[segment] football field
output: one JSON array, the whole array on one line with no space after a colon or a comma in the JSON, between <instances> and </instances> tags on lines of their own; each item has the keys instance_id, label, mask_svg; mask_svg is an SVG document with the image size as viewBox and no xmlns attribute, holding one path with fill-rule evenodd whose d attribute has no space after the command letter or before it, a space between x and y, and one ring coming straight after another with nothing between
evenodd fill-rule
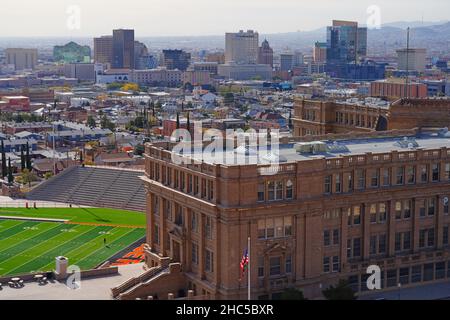
<instances>
[{"instance_id":1,"label":"football field","mask_svg":"<svg viewBox=\"0 0 450 320\"><path fill-rule=\"evenodd\" d=\"M41 215L47 218L64 218L77 220L77 222L68 221L67 223L28 221L9 219L0 219L0 276L9 275L19 275L31 272L45 272L55 270L55 256L66 256L69 260L69 264L79 266L82 270L91 269L97 266L145 236L145 229L141 227L122 226L113 219L107 219L107 225L102 225L97 221L83 220L78 216L74 219L74 212L69 209L52 209L53 215L49 213ZM35 216L37 210L45 211L45 209L22 209L29 211L22 214L18 212L18 216ZM0 217L7 209L12 216L9 208L0 210ZM120 216L119 223L128 221ZM104 242L106 238L106 246Z\"/></svg>"}]
</instances>

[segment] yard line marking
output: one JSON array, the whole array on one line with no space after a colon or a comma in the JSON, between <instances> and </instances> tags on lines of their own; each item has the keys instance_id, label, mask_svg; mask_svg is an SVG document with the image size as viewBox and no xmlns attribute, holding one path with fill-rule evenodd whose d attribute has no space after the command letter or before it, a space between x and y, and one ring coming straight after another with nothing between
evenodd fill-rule
<instances>
[{"instance_id":1,"label":"yard line marking","mask_svg":"<svg viewBox=\"0 0 450 320\"><path fill-rule=\"evenodd\" d=\"M67 240L62 243L60 243L57 247L53 247L50 249L45 251L39 255L36 259L37 259L42 256L43 256L47 253L60 247L64 245L70 241L68 240ZM24 265L34 260L29 260L22 264L9 271L10 274L12 274L14 270L18 269ZM78 238L91 231L95 229L90 228L81 234L80 234L76 237L72 239L74 239ZM45 241L41 243L43 245L49 242L47 241ZM61 233L56 236L62 235L64 233ZM27 251L29 251L28 249Z\"/></svg>"},{"instance_id":2,"label":"yard line marking","mask_svg":"<svg viewBox=\"0 0 450 320\"><path fill-rule=\"evenodd\" d=\"M34 249L36 247L56 237L62 233L58 233L56 234L47 240L43 242L40 242L30 247L28 247L19 255L14 255L17 256L22 256L26 253L28 253ZM33 239L43 234L43 233L52 231L63 226L62 224L58 224L57 226L48 230L47 230L32 238L30 239ZM7 263L10 259L3 261L0 263L0 267L1 266ZM21 245L24 241L20 242L22 243L15 245L17 246ZM11 247L7 250L14 248L15 246ZM4 253L5 250L3 250L0 254ZM73 227L76 228L76 226Z\"/></svg>"},{"instance_id":3,"label":"yard line marking","mask_svg":"<svg viewBox=\"0 0 450 320\"><path fill-rule=\"evenodd\" d=\"M15 246L19 245L26 241L28 241L34 238L39 236L44 233L53 229L56 228L56 227L52 228L47 228L38 233L37 233L33 235L28 238L20 240L19 242L11 245L7 247L3 248L0 249L0 255L5 251L9 250L10 249ZM25 230L21 231L2 240L6 240L21 234L22 233L30 231L31 230ZM36 223L39 225L42 223ZM29 222L24 222L27 223Z\"/></svg>"},{"instance_id":4,"label":"yard line marking","mask_svg":"<svg viewBox=\"0 0 450 320\"><path fill-rule=\"evenodd\" d=\"M110 245L111 246L115 245L115 243L116 243L123 238L134 232L139 229L134 229L129 231L112 242ZM105 248L99 248L99 249L86 256L82 259L76 262L79 264L80 264L86 260L89 260L91 256L104 249ZM106 260L110 258L119 251L113 253L104 260ZM130 244L131 246L131 243Z\"/></svg>"}]
</instances>

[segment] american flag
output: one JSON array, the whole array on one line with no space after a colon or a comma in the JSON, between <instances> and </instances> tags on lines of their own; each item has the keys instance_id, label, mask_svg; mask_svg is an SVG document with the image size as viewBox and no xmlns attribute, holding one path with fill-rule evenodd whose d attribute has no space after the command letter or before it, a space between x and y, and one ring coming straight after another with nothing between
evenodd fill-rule
<instances>
[{"instance_id":1,"label":"american flag","mask_svg":"<svg viewBox=\"0 0 450 320\"><path fill-rule=\"evenodd\" d=\"M246 273L249 262L248 250L245 250L244 254L243 255L242 259L240 263L240 267L242 276L243 278L245 271Z\"/></svg>"}]
</instances>

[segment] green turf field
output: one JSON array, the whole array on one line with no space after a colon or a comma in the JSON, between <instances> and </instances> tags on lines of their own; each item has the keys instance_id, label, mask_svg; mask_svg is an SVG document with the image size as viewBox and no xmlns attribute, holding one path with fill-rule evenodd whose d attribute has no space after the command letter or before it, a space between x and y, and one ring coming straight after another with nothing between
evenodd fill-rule
<instances>
[{"instance_id":1,"label":"green turf field","mask_svg":"<svg viewBox=\"0 0 450 320\"><path fill-rule=\"evenodd\" d=\"M55 266L55 257L62 255L69 258L70 265L78 265L83 271L95 267L145 236L145 229L96 225L83 225L48 222L42 222L11 220L0 220L0 276L9 275L18 275L33 272L39 272L52 271ZM104 209L88 209L91 213L86 213L81 209L62 209L67 215L56 209L0 209L0 215L6 215L5 212L15 212L20 216L35 217L39 213L39 217L66 219L73 218L71 222L85 222L100 223L104 220L108 220L108 223L112 223L131 225L139 224L140 219L136 217L126 217L119 217L117 211ZM104 245L104 238L107 238L107 246ZM97 217L101 217L99 222Z\"/></svg>"},{"instance_id":2,"label":"green turf field","mask_svg":"<svg viewBox=\"0 0 450 320\"><path fill-rule=\"evenodd\" d=\"M101 208L39 208L35 209L17 208L0 208L0 216L27 217L33 218L62 219L70 220L71 223L89 223L99 225L126 226L145 227L146 219L145 214L141 212L137 212L121 210Z\"/></svg>"}]
</instances>

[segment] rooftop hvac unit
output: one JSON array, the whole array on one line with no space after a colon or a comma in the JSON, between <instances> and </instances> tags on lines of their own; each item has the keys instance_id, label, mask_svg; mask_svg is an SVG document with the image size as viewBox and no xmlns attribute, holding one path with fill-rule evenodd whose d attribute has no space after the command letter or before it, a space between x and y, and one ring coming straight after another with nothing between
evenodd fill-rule
<instances>
[{"instance_id":1,"label":"rooftop hvac unit","mask_svg":"<svg viewBox=\"0 0 450 320\"><path fill-rule=\"evenodd\" d=\"M327 145L325 142L319 141L314 141L316 142L297 143L295 146L296 151L299 153L308 153L310 154L323 153L327 152Z\"/></svg>"},{"instance_id":2,"label":"rooftop hvac unit","mask_svg":"<svg viewBox=\"0 0 450 320\"><path fill-rule=\"evenodd\" d=\"M334 141L332 145L328 145L328 152L335 153L345 153L350 152L350 151L346 145L342 144L340 144L336 141Z\"/></svg>"},{"instance_id":3,"label":"rooftop hvac unit","mask_svg":"<svg viewBox=\"0 0 450 320\"><path fill-rule=\"evenodd\" d=\"M397 146L403 149L414 149L419 147L419 145L415 139L414 137L408 138L409 137L404 137L403 140L397 141L395 144L395 146Z\"/></svg>"}]
</instances>

